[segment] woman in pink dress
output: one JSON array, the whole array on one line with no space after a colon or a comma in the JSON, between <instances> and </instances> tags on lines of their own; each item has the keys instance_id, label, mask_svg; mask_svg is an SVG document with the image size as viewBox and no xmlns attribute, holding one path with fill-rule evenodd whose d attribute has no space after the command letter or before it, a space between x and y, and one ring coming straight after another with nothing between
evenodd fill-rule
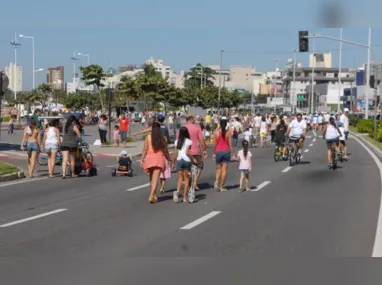
<instances>
[{"instance_id":1,"label":"woman in pink dress","mask_svg":"<svg viewBox=\"0 0 382 285\"><path fill-rule=\"evenodd\" d=\"M167 161L170 161L170 158L168 150L166 141L161 131L161 127L158 122L154 122L152 126L151 134L147 135L144 145L141 163L141 166L146 173L149 174L150 184L150 191L149 202L152 204L158 202L158 197L156 192L161 173L165 172L167 168L170 169L170 167L167 167Z\"/></svg>"}]
</instances>

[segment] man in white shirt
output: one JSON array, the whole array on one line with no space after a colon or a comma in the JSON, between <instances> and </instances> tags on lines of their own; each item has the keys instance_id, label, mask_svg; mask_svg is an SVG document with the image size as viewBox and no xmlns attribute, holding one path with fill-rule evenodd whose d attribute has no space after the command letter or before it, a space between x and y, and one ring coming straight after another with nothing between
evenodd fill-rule
<instances>
[{"instance_id":1,"label":"man in white shirt","mask_svg":"<svg viewBox=\"0 0 382 285\"><path fill-rule=\"evenodd\" d=\"M346 141L348 139L349 129L349 117L348 119L349 109L345 107L344 112L340 117L340 121L342 124L344 129L345 137ZM344 152L345 154L344 158L347 158L348 152L348 148L347 143L344 148Z\"/></svg>"},{"instance_id":2,"label":"man in white shirt","mask_svg":"<svg viewBox=\"0 0 382 285\"><path fill-rule=\"evenodd\" d=\"M323 126L323 124L324 118L321 113L318 115L318 119L317 119L319 128L322 132Z\"/></svg>"},{"instance_id":3,"label":"man in white shirt","mask_svg":"<svg viewBox=\"0 0 382 285\"><path fill-rule=\"evenodd\" d=\"M306 121L302 119L302 114L297 114L296 119L291 122L288 127L288 129L285 136L289 136L291 138L298 140L298 141L300 145L299 150L300 155L304 146L304 142L307 130L307 126Z\"/></svg>"}]
</instances>

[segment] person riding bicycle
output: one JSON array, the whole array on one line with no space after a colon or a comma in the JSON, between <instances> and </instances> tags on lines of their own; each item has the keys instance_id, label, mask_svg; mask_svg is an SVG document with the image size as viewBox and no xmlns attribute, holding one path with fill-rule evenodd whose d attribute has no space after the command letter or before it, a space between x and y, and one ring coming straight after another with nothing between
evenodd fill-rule
<instances>
[{"instance_id":1,"label":"person riding bicycle","mask_svg":"<svg viewBox=\"0 0 382 285\"><path fill-rule=\"evenodd\" d=\"M286 154L286 148L284 148L286 139L285 133L286 134L288 128L287 127L284 120L282 118L276 128L275 136L274 140L275 144L275 147L278 148L283 147L283 158L285 158Z\"/></svg>"},{"instance_id":2,"label":"person riding bicycle","mask_svg":"<svg viewBox=\"0 0 382 285\"><path fill-rule=\"evenodd\" d=\"M340 137L343 135L336 124L335 118L334 117L330 117L329 122L326 126L323 132L323 138L326 139L327 145L327 151L328 167L332 167L332 152L333 144L335 144L335 146L339 143Z\"/></svg>"},{"instance_id":3,"label":"person riding bicycle","mask_svg":"<svg viewBox=\"0 0 382 285\"><path fill-rule=\"evenodd\" d=\"M303 120L302 115L300 112L293 121L289 124L286 136L289 136L290 140L298 142L299 146L299 148L298 153L301 154L304 146L304 142L307 131L307 125L305 120Z\"/></svg>"}]
</instances>

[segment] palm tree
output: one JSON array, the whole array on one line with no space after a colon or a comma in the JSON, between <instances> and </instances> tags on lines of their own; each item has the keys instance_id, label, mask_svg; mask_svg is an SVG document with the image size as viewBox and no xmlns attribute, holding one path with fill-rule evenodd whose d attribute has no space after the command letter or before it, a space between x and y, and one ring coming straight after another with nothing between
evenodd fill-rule
<instances>
[{"instance_id":1,"label":"palm tree","mask_svg":"<svg viewBox=\"0 0 382 285\"><path fill-rule=\"evenodd\" d=\"M216 71L208 67L203 66L203 65L199 63L190 69L190 71L185 74L186 78L186 87L195 88L199 88L199 90L202 86L210 86L214 85L213 80L215 79L214 75L216 74Z\"/></svg>"}]
</instances>

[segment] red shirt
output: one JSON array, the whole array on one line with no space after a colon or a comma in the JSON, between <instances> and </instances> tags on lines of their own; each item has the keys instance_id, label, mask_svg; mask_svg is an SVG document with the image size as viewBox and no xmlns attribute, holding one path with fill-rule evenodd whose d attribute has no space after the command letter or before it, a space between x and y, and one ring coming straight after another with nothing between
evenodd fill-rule
<instances>
[{"instance_id":1,"label":"red shirt","mask_svg":"<svg viewBox=\"0 0 382 285\"><path fill-rule=\"evenodd\" d=\"M129 128L129 122L128 118L123 118L125 119L120 119L119 121L119 125L120 131L125 132L127 132Z\"/></svg>"}]
</instances>

